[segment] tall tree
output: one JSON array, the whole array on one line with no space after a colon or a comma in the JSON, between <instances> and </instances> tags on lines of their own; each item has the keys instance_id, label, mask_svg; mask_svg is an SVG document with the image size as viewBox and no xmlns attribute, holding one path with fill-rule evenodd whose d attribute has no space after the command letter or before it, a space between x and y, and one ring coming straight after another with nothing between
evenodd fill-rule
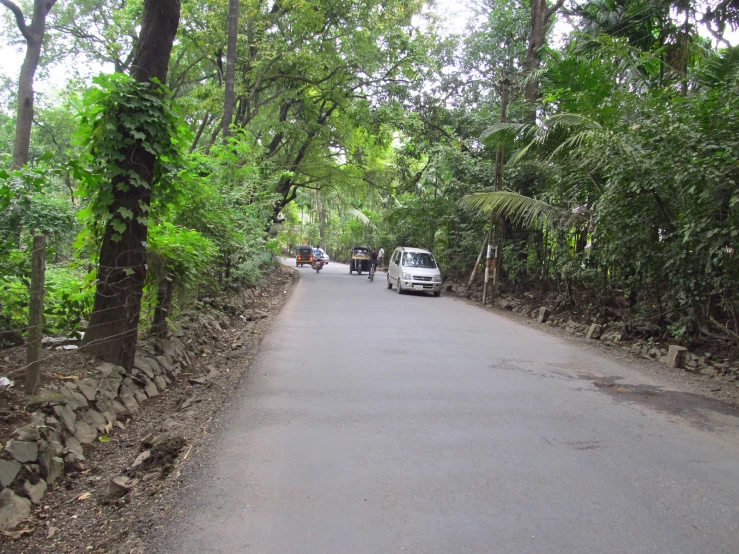
<instances>
[{"instance_id":1,"label":"tall tree","mask_svg":"<svg viewBox=\"0 0 739 554\"><path fill-rule=\"evenodd\" d=\"M566 0L558 0L551 6L544 0L530 0L531 28L525 62L526 73L530 75L540 67L540 49L546 44L546 35L550 19L563 5ZM536 119L536 110L535 105L539 97L539 83L537 79L531 77L526 81L525 92L525 98L528 104L528 108L525 118L525 123L534 123Z\"/></svg>"},{"instance_id":2,"label":"tall tree","mask_svg":"<svg viewBox=\"0 0 739 554\"><path fill-rule=\"evenodd\" d=\"M13 152L13 167L19 168L28 162L34 111L34 94L33 87L34 77L38 66L46 28L46 18L57 0L34 0L32 17L30 25L26 23L22 9L10 0L0 0L13 14L18 28L26 42L26 52L19 78L16 129Z\"/></svg>"},{"instance_id":3,"label":"tall tree","mask_svg":"<svg viewBox=\"0 0 739 554\"><path fill-rule=\"evenodd\" d=\"M147 269L147 219L152 199L152 185L156 179L155 166L157 158L149 144L137 135L148 138L140 129L127 127L121 123L118 130L121 135L121 143L127 144L119 153L117 164L120 170L115 175L110 192L114 198L107 208L111 218L106 224L100 253L94 308L84 340L85 348L104 360L131 369L135 356L142 295ZM131 67L131 76L140 83L150 83L154 79L161 83L166 81L171 51L179 23L180 11L180 0L145 0L143 20ZM131 114L132 106L142 106L142 102L120 103L121 121L135 119L146 122L152 116L147 111ZM119 214L129 214L122 223Z\"/></svg>"},{"instance_id":4,"label":"tall tree","mask_svg":"<svg viewBox=\"0 0 739 554\"><path fill-rule=\"evenodd\" d=\"M239 0L229 0L228 27L227 52L226 61L225 84L224 112L223 121L223 132L224 142L228 138L233 117L233 113L235 101L235 79L239 12Z\"/></svg>"}]
</instances>

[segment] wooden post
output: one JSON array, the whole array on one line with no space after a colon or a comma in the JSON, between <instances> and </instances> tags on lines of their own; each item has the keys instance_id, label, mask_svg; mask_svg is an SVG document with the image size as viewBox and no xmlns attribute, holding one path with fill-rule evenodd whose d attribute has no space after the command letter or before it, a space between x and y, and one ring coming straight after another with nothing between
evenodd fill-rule
<instances>
[{"instance_id":1,"label":"wooden post","mask_svg":"<svg viewBox=\"0 0 739 554\"><path fill-rule=\"evenodd\" d=\"M46 235L35 235L33 242L31 283L30 288L29 323L27 350L27 365L25 387L26 395L37 395L40 384L40 369L41 361L43 321L45 282L46 240Z\"/></svg>"},{"instance_id":2,"label":"wooden post","mask_svg":"<svg viewBox=\"0 0 739 554\"><path fill-rule=\"evenodd\" d=\"M467 285L465 293L465 298L469 298L470 294L471 287L474 280L482 259L482 257L485 251L485 247L487 243L487 235L485 235L484 240L472 272Z\"/></svg>"}]
</instances>

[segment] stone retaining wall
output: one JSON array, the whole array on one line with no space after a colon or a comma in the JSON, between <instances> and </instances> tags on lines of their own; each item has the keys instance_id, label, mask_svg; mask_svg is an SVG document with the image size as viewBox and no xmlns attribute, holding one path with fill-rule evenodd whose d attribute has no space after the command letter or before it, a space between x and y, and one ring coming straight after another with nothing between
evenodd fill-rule
<instances>
[{"instance_id":1,"label":"stone retaining wall","mask_svg":"<svg viewBox=\"0 0 739 554\"><path fill-rule=\"evenodd\" d=\"M182 332L177 332L175 336L154 343L144 344L139 348L132 371L128 374L124 368L106 363L98 363L92 377L47 384L42 388L38 397L31 399L30 404L34 409L31 423L15 430L13 439L7 443L0 453L0 530L10 530L29 517L33 504L40 504L48 488L57 485L64 475L65 468L84 460L84 446L111 432L114 426L122 424L117 420L125 414L135 414L139 409L140 404L164 391L183 369L189 367L192 361L182 338Z\"/></svg>"}]
</instances>

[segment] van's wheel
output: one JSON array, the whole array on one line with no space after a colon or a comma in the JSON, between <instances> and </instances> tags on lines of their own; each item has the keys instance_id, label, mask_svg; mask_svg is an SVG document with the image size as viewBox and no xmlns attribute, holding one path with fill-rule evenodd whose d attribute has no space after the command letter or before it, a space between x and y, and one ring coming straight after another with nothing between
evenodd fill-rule
<instances>
[{"instance_id":1,"label":"van's wheel","mask_svg":"<svg viewBox=\"0 0 739 554\"><path fill-rule=\"evenodd\" d=\"M387 289L392 289L392 284L390 280L389 275L387 275Z\"/></svg>"},{"instance_id":2,"label":"van's wheel","mask_svg":"<svg viewBox=\"0 0 739 554\"><path fill-rule=\"evenodd\" d=\"M351 267L350 265L349 271L350 275L352 274L353 270L352 271Z\"/></svg>"},{"instance_id":3,"label":"van's wheel","mask_svg":"<svg viewBox=\"0 0 739 554\"><path fill-rule=\"evenodd\" d=\"M434 297L439 297L441 293L441 291L436 291L432 294L434 294Z\"/></svg>"},{"instance_id":4,"label":"van's wheel","mask_svg":"<svg viewBox=\"0 0 739 554\"><path fill-rule=\"evenodd\" d=\"M396 285L396 290L397 294L403 294L400 278L398 278Z\"/></svg>"}]
</instances>

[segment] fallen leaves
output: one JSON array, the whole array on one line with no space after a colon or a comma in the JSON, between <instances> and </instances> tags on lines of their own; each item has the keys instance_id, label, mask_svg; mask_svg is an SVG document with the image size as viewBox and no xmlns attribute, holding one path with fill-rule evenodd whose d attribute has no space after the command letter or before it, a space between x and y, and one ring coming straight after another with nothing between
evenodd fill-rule
<instances>
[{"instance_id":1,"label":"fallen leaves","mask_svg":"<svg viewBox=\"0 0 739 554\"><path fill-rule=\"evenodd\" d=\"M65 375L57 373L52 373L51 375L57 379L64 380L79 380L79 376L75 375Z\"/></svg>"},{"instance_id":2,"label":"fallen leaves","mask_svg":"<svg viewBox=\"0 0 739 554\"><path fill-rule=\"evenodd\" d=\"M31 534L32 530L28 528L18 530L14 531L2 531L3 536L5 536L11 539L17 539L21 537L26 534Z\"/></svg>"}]
</instances>

